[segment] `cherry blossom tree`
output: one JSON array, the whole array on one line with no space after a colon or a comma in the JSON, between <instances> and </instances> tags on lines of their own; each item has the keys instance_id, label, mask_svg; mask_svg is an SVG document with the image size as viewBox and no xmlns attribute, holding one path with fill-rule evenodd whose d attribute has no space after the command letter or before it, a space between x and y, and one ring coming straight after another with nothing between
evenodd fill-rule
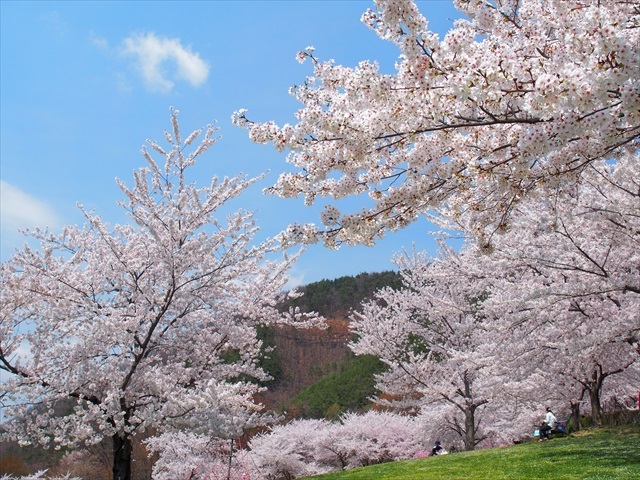
<instances>
[{"instance_id":1,"label":"cherry blossom tree","mask_svg":"<svg viewBox=\"0 0 640 480\"><path fill-rule=\"evenodd\" d=\"M42 471L39 471L33 474L19 477L14 477L10 475L3 475L0 480L19 480L36 480L82 480L76 477L72 477L68 474L63 476L56 476L54 477L46 475L46 470Z\"/></svg>"},{"instance_id":2,"label":"cherry blossom tree","mask_svg":"<svg viewBox=\"0 0 640 480\"><path fill-rule=\"evenodd\" d=\"M584 393L588 395L592 419L599 424L601 416L601 396L605 379L609 384L608 395L629 395L630 377L640 359L640 218L637 213L640 209L640 165L634 155L620 156L618 163L596 162L584 171L582 185L564 190L554 203L538 201L520 205L511 230L495 238L489 268L502 265L502 275L497 273L493 297L484 306L501 315L515 339L511 344L517 351L525 338L534 339L537 348L526 353L513 353L513 359L525 354L528 364L541 365L553 377L573 384L571 403L576 408Z\"/></svg>"},{"instance_id":3,"label":"cherry blossom tree","mask_svg":"<svg viewBox=\"0 0 640 480\"><path fill-rule=\"evenodd\" d=\"M640 232L640 183L640 164L634 154L620 155L617 162L596 161L584 169L581 183L559 189L554 199L524 199L514 208L512 223L494 238L490 249L471 242L457 254L443 246L441 258L431 259L423 252L396 261L403 274L404 288L398 291L388 289L378 292L375 300L363 305L352 325L359 339L351 346L356 353L377 354L391 369L379 377L379 387L401 407L417 407L426 415L432 410L466 438L465 449L479 441L474 437L477 426L476 411L482 407L484 435L493 440L521 435L536 419L532 413L551 401L568 403L577 421L586 394L593 422L601 423L602 397L629 398L639 367L640 323ZM458 422L442 406L443 399L466 414L465 422ZM455 222L440 220L441 226L456 228Z\"/></svg>"},{"instance_id":4,"label":"cherry blossom tree","mask_svg":"<svg viewBox=\"0 0 640 480\"><path fill-rule=\"evenodd\" d=\"M251 454L259 472L267 479L286 478L313 475L385 462L411 458L425 448L419 424L415 418L390 412L370 411L364 414L348 413L336 421L305 419L295 420L283 425L274 426L271 430L255 437L250 442Z\"/></svg>"},{"instance_id":5,"label":"cherry blossom tree","mask_svg":"<svg viewBox=\"0 0 640 480\"><path fill-rule=\"evenodd\" d=\"M287 280L286 271L297 256L280 259L280 243L274 239L253 242L257 231L252 212L238 210L218 219L227 204L256 180L240 177L213 179L209 187L199 188L186 177L198 158L215 143L214 128L209 126L197 148L191 147L203 131L197 130L183 140L179 130L176 111L171 110L172 133L166 133L168 149L153 141L148 145L164 159L164 165L157 163L145 147L142 152L149 166L135 172L133 189L117 181L127 200L120 202L133 223L111 227L98 216L81 208L88 222L84 227L68 226L60 234L38 229L27 234L41 242L40 250L26 246L1 266L0 368L3 374L2 412L6 419L3 438L58 448L97 443L105 437L113 439L113 479L123 480L131 478L132 437L150 427L160 432L173 428L191 428L197 425L205 434L221 436L254 421L262 407L252 400L259 387L250 378L265 380L269 376L256 364L262 348L255 329L259 324L305 320L298 312L279 313L276 307L288 294L280 293Z\"/></svg>"},{"instance_id":6,"label":"cherry blossom tree","mask_svg":"<svg viewBox=\"0 0 640 480\"><path fill-rule=\"evenodd\" d=\"M253 142L270 143L279 151L287 150L295 171L283 173L269 192L285 197L303 196L306 204L313 204L320 196L338 199L368 194L370 201L358 212L341 211L335 204L328 204L322 215L323 229L311 224L293 224L288 232L292 239L302 242L322 241L332 248L344 242L371 244L387 232L402 228L426 212L435 211L458 220L482 244L489 243L492 234L509 223L512 211L524 197L551 198L559 188L580 183L583 171L600 158L614 161L622 154L633 154L637 162L640 122L640 10L637 2L614 0L587 2L580 0L457 0L453 2L464 15L442 39L432 31L412 0L375 0L376 9L365 12L361 20L381 38L397 45L400 54L394 74L382 73L376 62L364 61L352 68L318 60L312 47L298 54L299 61L312 61L314 75L290 91L301 104L296 124L279 126L272 121L260 123L249 119L245 110L235 112L234 123L247 128Z\"/></svg>"},{"instance_id":7,"label":"cherry blossom tree","mask_svg":"<svg viewBox=\"0 0 640 480\"><path fill-rule=\"evenodd\" d=\"M154 464L152 476L154 480L247 480L264 478L258 472L250 458L252 454L244 449L235 450L233 439L223 440L206 435L183 431L166 433L149 439L145 443L151 451L158 454L158 459Z\"/></svg>"},{"instance_id":8,"label":"cherry blossom tree","mask_svg":"<svg viewBox=\"0 0 640 480\"><path fill-rule=\"evenodd\" d=\"M495 336L490 319L483 317L480 304L488 294L485 271L476 268L475 258L471 249L458 254L443 245L440 258L431 259L424 251L396 258L396 262L402 273L404 286L399 290L385 288L376 293L374 300L363 304L362 309L354 314L351 326L358 339L350 345L355 354L375 354L389 366L389 370L377 376L377 387L392 400L378 399L378 403L417 412L439 411L439 418L432 419L441 425L445 424L459 435L467 450L474 449L485 437L498 417L506 418L507 400L517 394L509 391L496 365L500 339ZM480 426L483 420L489 429Z\"/></svg>"},{"instance_id":9,"label":"cherry blossom tree","mask_svg":"<svg viewBox=\"0 0 640 480\"><path fill-rule=\"evenodd\" d=\"M326 437L333 437L329 432L336 427L332 423L325 420L307 419L293 421L287 424L273 426L270 431L256 436L252 438L249 445L258 469L266 479L271 480L282 478L289 479L325 473L340 469L333 466L330 462L331 452L316 446L328 443Z\"/></svg>"},{"instance_id":10,"label":"cherry blossom tree","mask_svg":"<svg viewBox=\"0 0 640 480\"><path fill-rule=\"evenodd\" d=\"M420 429L415 417L389 412L371 410L363 414L348 413L340 418L340 425L330 446L326 446L339 454L346 464L343 468L352 468L410 458L414 457L419 451L425 448L424 441L420 434Z\"/></svg>"}]
</instances>

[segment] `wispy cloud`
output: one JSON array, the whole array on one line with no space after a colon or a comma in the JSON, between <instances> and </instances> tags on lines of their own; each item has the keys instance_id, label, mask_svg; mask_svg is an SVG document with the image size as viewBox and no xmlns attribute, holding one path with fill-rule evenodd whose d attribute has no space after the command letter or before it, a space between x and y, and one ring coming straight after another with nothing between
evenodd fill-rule
<instances>
[{"instance_id":1,"label":"wispy cloud","mask_svg":"<svg viewBox=\"0 0 640 480\"><path fill-rule=\"evenodd\" d=\"M133 35L125 39L122 44L122 53L135 59L135 67L141 75L148 89L159 92L168 93L174 86L174 80L181 79L194 86L200 86L207 80L210 66L188 47L183 46L180 40L157 36L151 32L146 34Z\"/></svg>"},{"instance_id":2,"label":"wispy cloud","mask_svg":"<svg viewBox=\"0 0 640 480\"><path fill-rule=\"evenodd\" d=\"M40 17L40 21L49 32L60 38L66 38L69 30L67 23L60 14L59 12L55 11L44 12Z\"/></svg>"},{"instance_id":3,"label":"wispy cloud","mask_svg":"<svg viewBox=\"0 0 640 480\"><path fill-rule=\"evenodd\" d=\"M42 201L24 192L18 188L0 179L0 223L3 234L12 234L18 229L38 226L54 228L58 223L58 218L52 208Z\"/></svg>"},{"instance_id":4,"label":"wispy cloud","mask_svg":"<svg viewBox=\"0 0 640 480\"><path fill-rule=\"evenodd\" d=\"M91 31L89 35L89 40L93 46L94 45L97 48L104 51L108 51L109 49L109 43L107 39L99 35L92 31Z\"/></svg>"},{"instance_id":5,"label":"wispy cloud","mask_svg":"<svg viewBox=\"0 0 640 480\"><path fill-rule=\"evenodd\" d=\"M301 286L305 284L305 272L297 271L295 266L289 270L288 275L288 280L284 288L285 291L294 289Z\"/></svg>"}]
</instances>

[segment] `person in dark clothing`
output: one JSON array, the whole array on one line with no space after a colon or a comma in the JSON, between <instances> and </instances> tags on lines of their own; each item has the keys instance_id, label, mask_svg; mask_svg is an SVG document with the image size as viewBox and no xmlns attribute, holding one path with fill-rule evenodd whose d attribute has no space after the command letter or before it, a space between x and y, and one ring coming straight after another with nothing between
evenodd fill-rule
<instances>
[{"instance_id":1,"label":"person in dark clothing","mask_svg":"<svg viewBox=\"0 0 640 480\"><path fill-rule=\"evenodd\" d=\"M445 449L441 446L441 442L439 441L440 440L436 441L434 446L431 451L431 456L441 455L447 453Z\"/></svg>"}]
</instances>

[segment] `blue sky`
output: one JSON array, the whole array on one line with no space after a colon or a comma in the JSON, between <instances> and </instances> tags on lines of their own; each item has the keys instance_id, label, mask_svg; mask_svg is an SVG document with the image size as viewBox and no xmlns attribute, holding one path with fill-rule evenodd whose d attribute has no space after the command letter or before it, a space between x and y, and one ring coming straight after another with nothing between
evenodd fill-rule
<instances>
[{"instance_id":1,"label":"blue sky","mask_svg":"<svg viewBox=\"0 0 640 480\"><path fill-rule=\"evenodd\" d=\"M1 259L6 260L25 240L16 233L17 228L48 225L56 232L64 225L85 223L76 204L81 203L113 224L128 221L116 202L124 197L114 181L116 176L131 185L132 172L145 163L139 151L146 139L163 140L163 131L170 128L169 106L179 109L182 135L217 121L221 139L197 164L198 183L209 184L212 176L270 173L239 198L236 207L256 211L261 235L272 236L294 221L319 223L319 208L304 207L302 201L262 195L262 189L272 185L280 172L288 169L284 153L277 153L272 147L251 144L246 132L232 125L229 117L238 109L247 108L249 117L257 121L294 122L298 104L288 93L289 88L312 74L310 63L300 65L294 57L298 51L312 45L319 60L334 59L339 65L354 66L364 59L379 60L383 70L391 73L399 52L392 44L382 41L359 20L372 1L195 1L130 2L1 1L0 103ZM293 284L392 269L391 256L414 243L418 249L435 252L435 242L427 234L434 228L423 220L402 231L389 235L374 247L342 247L338 252L314 245L307 250L291 273ZM434 31L444 35L458 15L451 1L423 1L417 3Z\"/></svg>"}]
</instances>

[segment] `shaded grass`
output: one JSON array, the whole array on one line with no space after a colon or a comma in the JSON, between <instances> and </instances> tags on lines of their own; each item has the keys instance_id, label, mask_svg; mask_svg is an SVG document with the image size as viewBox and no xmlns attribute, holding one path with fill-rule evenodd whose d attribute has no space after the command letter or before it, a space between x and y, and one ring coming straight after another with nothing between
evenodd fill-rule
<instances>
[{"instance_id":1,"label":"shaded grass","mask_svg":"<svg viewBox=\"0 0 640 480\"><path fill-rule=\"evenodd\" d=\"M610 480L640 479L640 425L630 425L590 430L542 443L535 441L508 447L457 453L443 456L388 463L312 477L317 480L410 480L453 479L468 480L486 479L499 480L503 479L560 480Z\"/></svg>"}]
</instances>

